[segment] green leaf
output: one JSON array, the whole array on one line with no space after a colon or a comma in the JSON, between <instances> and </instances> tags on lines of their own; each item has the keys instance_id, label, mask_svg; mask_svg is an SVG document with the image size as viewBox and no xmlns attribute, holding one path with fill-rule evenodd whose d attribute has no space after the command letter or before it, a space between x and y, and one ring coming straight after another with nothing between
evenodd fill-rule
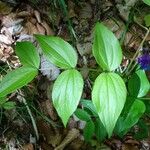
<instances>
[{"instance_id":1,"label":"green leaf","mask_svg":"<svg viewBox=\"0 0 150 150\"><path fill-rule=\"evenodd\" d=\"M150 0L143 0L144 3L150 6Z\"/></svg>"},{"instance_id":2,"label":"green leaf","mask_svg":"<svg viewBox=\"0 0 150 150\"><path fill-rule=\"evenodd\" d=\"M47 36L41 35L36 35L36 39L37 39L42 49L44 54L47 58L50 61L57 66L63 69L67 69L74 68L76 66L77 62L77 54L71 45L67 42L66 42L62 39L58 37Z\"/></svg>"},{"instance_id":3,"label":"green leaf","mask_svg":"<svg viewBox=\"0 0 150 150\"><path fill-rule=\"evenodd\" d=\"M131 96L138 97L138 98L142 97L146 95L150 89L150 84L148 80L144 70L140 70L136 71L129 80L128 85L129 92Z\"/></svg>"},{"instance_id":4,"label":"green leaf","mask_svg":"<svg viewBox=\"0 0 150 150\"><path fill-rule=\"evenodd\" d=\"M133 97L130 95L128 95L126 99L126 101L121 115L122 117L127 118L125 117L129 114L128 113L132 106L134 102L137 98Z\"/></svg>"},{"instance_id":5,"label":"green leaf","mask_svg":"<svg viewBox=\"0 0 150 150\"><path fill-rule=\"evenodd\" d=\"M5 103L8 101L6 97L0 97L0 107Z\"/></svg>"},{"instance_id":6,"label":"green leaf","mask_svg":"<svg viewBox=\"0 0 150 150\"><path fill-rule=\"evenodd\" d=\"M9 110L15 108L15 104L17 103L14 102L7 102L3 104L3 108L7 110Z\"/></svg>"},{"instance_id":7,"label":"green leaf","mask_svg":"<svg viewBox=\"0 0 150 150\"><path fill-rule=\"evenodd\" d=\"M149 115L150 115L150 101L149 100L145 100L147 101L144 101L146 108L146 112L145 113Z\"/></svg>"},{"instance_id":8,"label":"green leaf","mask_svg":"<svg viewBox=\"0 0 150 150\"><path fill-rule=\"evenodd\" d=\"M75 114L79 119L87 122L87 121L91 120L91 117L90 116L85 110L81 109L77 109L75 112Z\"/></svg>"},{"instance_id":9,"label":"green leaf","mask_svg":"<svg viewBox=\"0 0 150 150\"><path fill-rule=\"evenodd\" d=\"M94 123L95 123L95 134L98 140L101 142L107 137L107 132L105 128L101 122L99 118L98 117Z\"/></svg>"},{"instance_id":10,"label":"green leaf","mask_svg":"<svg viewBox=\"0 0 150 150\"><path fill-rule=\"evenodd\" d=\"M61 73L58 77L54 84L53 90L52 93L52 98L54 106L56 109L58 114L62 120L65 127L67 123L69 118L74 112L76 109L78 105L82 94L83 86L83 80L81 75L77 70L73 69L69 70L67 70Z\"/></svg>"},{"instance_id":11,"label":"green leaf","mask_svg":"<svg viewBox=\"0 0 150 150\"><path fill-rule=\"evenodd\" d=\"M22 64L30 67L34 67L38 69L40 64L40 58L38 53L34 45L30 42L25 41L23 42L17 42L16 46L16 50L15 50L17 55L19 58Z\"/></svg>"},{"instance_id":12,"label":"green leaf","mask_svg":"<svg viewBox=\"0 0 150 150\"><path fill-rule=\"evenodd\" d=\"M150 25L150 14L149 14L145 16L144 19L146 26L149 27Z\"/></svg>"},{"instance_id":13,"label":"green leaf","mask_svg":"<svg viewBox=\"0 0 150 150\"><path fill-rule=\"evenodd\" d=\"M95 81L92 93L92 99L94 106L95 106L101 121L106 129L109 137L111 136L116 123L119 116L124 106L126 98L127 91L125 86L124 82L120 76L114 73L103 73L99 75Z\"/></svg>"},{"instance_id":14,"label":"green leaf","mask_svg":"<svg viewBox=\"0 0 150 150\"><path fill-rule=\"evenodd\" d=\"M0 97L3 97L10 93L15 91L15 90L20 88L27 84L28 83L33 80L33 79L38 73L37 69L36 69L29 67L23 67L19 68L15 70L8 73L2 80L0 84Z\"/></svg>"},{"instance_id":15,"label":"green leaf","mask_svg":"<svg viewBox=\"0 0 150 150\"><path fill-rule=\"evenodd\" d=\"M115 126L114 130L114 134L120 137L121 138L123 138L122 129L123 125L124 126L123 122L124 124L124 118L120 115Z\"/></svg>"},{"instance_id":16,"label":"green leaf","mask_svg":"<svg viewBox=\"0 0 150 150\"><path fill-rule=\"evenodd\" d=\"M97 62L101 67L104 70L110 71L114 70L120 65L122 58L122 51L118 40L112 32L108 29L101 23L97 23L95 27L94 37L93 48L93 54Z\"/></svg>"},{"instance_id":17,"label":"green leaf","mask_svg":"<svg viewBox=\"0 0 150 150\"><path fill-rule=\"evenodd\" d=\"M96 110L94 105L93 104L91 100L80 99L82 100L80 101L83 107L86 108L92 112L94 116L98 116L98 114Z\"/></svg>"},{"instance_id":18,"label":"green leaf","mask_svg":"<svg viewBox=\"0 0 150 150\"><path fill-rule=\"evenodd\" d=\"M149 138L149 127L147 123L148 122L146 122L143 120L139 120L137 125L138 127L138 131L135 133L134 138L138 140L142 140L148 138Z\"/></svg>"},{"instance_id":19,"label":"green leaf","mask_svg":"<svg viewBox=\"0 0 150 150\"><path fill-rule=\"evenodd\" d=\"M88 122L87 122L85 127L83 131L83 135L85 140L88 141L90 141L93 135L95 130L95 126L92 120Z\"/></svg>"},{"instance_id":20,"label":"green leaf","mask_svg":"<svg viewBox=\"0 0 150 150\"><path fill-rule=\"evenodd\" d=\"M128 130L129 129L138 122L138 121L145 111L146 107L145 109L145 104L140 100L136 99L132 105L125 120L124 120L122 128L123 134L125 134Z\"/></svg>"}]
</instances>

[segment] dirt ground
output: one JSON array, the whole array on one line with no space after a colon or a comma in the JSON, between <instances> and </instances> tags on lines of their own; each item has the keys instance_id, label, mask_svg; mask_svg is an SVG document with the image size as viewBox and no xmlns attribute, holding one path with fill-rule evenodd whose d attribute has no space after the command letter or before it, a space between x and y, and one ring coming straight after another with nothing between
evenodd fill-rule
<instances>
[{"instance_id":1,"label":"dirt ground","mask_svg":"<svg viewBox=\"0 0 150 150\"><path fill-rule=\"evenodd\" d=\"M62 37L65 40L71 43L76 49L79 57L78 66L80 68L85 68L82 73L85 79L85 84L83 97L87 99L91 99L91 87L92 81L96 78L97 74L86 69L87 68L98 68L91 52L92 48L93 30L94 26L97 21L103 22L109 29L114 32L116 36L120 41L124 55L122 65L125 69L146 33L144 21L144 16L150 12L150 8L141 1L135 0L69 0L65 1L61 0L30 0L26 1L12 0L5 0L0 2L0 79L5 75L8 70L14 69L20 66L20 63L14 51L15 44L19 41L32 41L39 51L40 48L33 36L34 34L53 35ZM149 127L147 130L144 136L145 131L137 138L134 137L132 131L122 138L120 138L114 135L111 139L106 139L102 142L98 142L95 137L88 143L84 141L83 132L84 122L76 120L74 116L70 119L67 128L64 128L53 106L51 99L51 92L53 84L53 80L58 76L59 72L58 68L52 66L46 61L41 62L41 70L46 66L51 67L51 74L41 71L36 79L27 86L22 88L22 91L36 124L38 130L39 140L37 139L29 113L27 108L16 92L9 95L9 100L16 102L16 107L10 110L1 110L0 115L0 149L9 150L68 150L140 150L150 150ZM150 48L150 34L146 39L144 45L145 50ZM148 125L150 124L149 115L145 119ZM132 129L136 132L136 126ZM54 79L49 79L50 75ZM149 71L146 75L150 76Z\"/></svg>"}]
</instances>

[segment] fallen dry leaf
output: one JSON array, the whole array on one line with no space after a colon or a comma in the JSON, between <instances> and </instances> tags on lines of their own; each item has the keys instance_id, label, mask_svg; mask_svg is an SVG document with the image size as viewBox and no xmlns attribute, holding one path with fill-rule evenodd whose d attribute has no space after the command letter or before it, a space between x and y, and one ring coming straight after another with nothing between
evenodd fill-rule
<instances>
[{"instance_id":1,"label":"fallen dry leaf","mask_svg":"<svg viewBox=\"0 0 150 150\"><path fill-rule=\"evenodd\" d=\"M11 14L3 16L2 21L2 25L6 27L9 27L14 26L21 23L21 22L24 20L20 18L16 19L16 14L15 13L11 13Z\"/></svg>"},{"instance_id":2,"label":"fallen dry leaf","mask_svg":"<svg viewBox=\"0 0 150 150\"><path fill-rule=\"evenodd\" d=\"M78 130L74 128L72 128L68 133L66 137L64 139L59 146L58 146L53 150L62 150L71 142L76 138L79 136L79 130Z\"/></svg>"},{"instance_id":3,"label":"fallen dry leaf","mask_svg":"<svg viewBox=\"0 0 150 150\"><path fill-rule=\"evenodd\" d=\"M46 31L46 35L54 35L55 34L53 30L51 28L44 20L41 24L45 29Z\"/></svg>"},{"instance_id":4,"label":"fallen dry leaf","mask_svg":"<svg viewBox=\"0 0 150 150\"><path fill-rule=\"evenodd\" d=\"M8 14L12 11L13 7L11 7L7 4L1 1L0 2L0 14L4 15Z\"/></svg>"},{"instance_id":5,"label":"fallen dry leaf","mask_svg":"<svg viewBox=\"0 0 150 150\"><path fill-rule=\"evenodd\" d=\"M27 34L31 35L39 33L38 29L37 29L36 25L35 25L32 23L28 21L28 23L27 21L24 27L25 29L26 27L27 33Z\"/></svg>"},{"instance_id":6,"label":"fallen dry leaf","mask_svg":"<svg viewBox=\"0 0 150 150\"><path fill-rule=\"evenodd\" d=\"M124 144L123 143L122 148L121 150L138 150L140 149L136 146L128 144Z\"/></svg>"},{"instance_id":7,"label":"fallen dry leaf","mask_svg":"<svg viewBox=\"0 0 150 150\"><path fill-rule=\"evenodd\" d=\"M34 14L39 24L40 23L42 22L41 19L40 13L36 10L35 9Z\"/></svg>"},{"instance_id":8,"label":"fallen dry leaf","mask_svg":"<svg viewBox=\"0 0 150 150\"><path fill-rule=\"evenodd\" d=\"M49 100L45 100L47 101L43 101L41 104L42 109L41 107L42 111L43 110L46 115L48 114L52 120L56 120L57 118L56 111L55 113L54 108L51 101Z\"/></svg>"},{"instance_id":9,"label":"fallen dry leaf","mask_svg":"<svg viewBox=\"0 0 150 150\"><path fill-rule=\"evenodd\" d=\"M60 144L62 137L63 136L59 133L59 129L56 129L49 124L41 120L39 120L37 124L38 128L40 134L43 135L43 136L46 140L46 142L54 147L55 147Z\"/></svg>"},{"instance_id":10,"label":"fallen dry leaf","mask_svg":"<svg viewBox=\"0 0 150 150\"><path fill-rule=\"evenodd\" d=\"M3 43L7 45L11 45L13 43L13 39L5 35L1 34L0 35L0 43Z\"/></svg>"},{"instance_id":11,"label":"fallen dry leaf","mask_svg":"<svg viewBox=\"0 0 150 150\"><path fill-rule=\"evenodd\" d=\"M33 144L27 144L23 146L23 150L34 150L34 148Z\"/></svg>"},{"instance_id":12,"label":"fallen dry leaf","mask_svg":"<svg viewBox=\"0 0 150 150\"><path fill-rule=\"evenodd\" d=\"M38 23L36 23L36 26L39 33L45 35L46 32L44 27L42 26Z\"/></svg>"},{"instance_id":13,"label":"fallen dry leaf","mask_svg":"<svg viewBox=\"0 0 150 150\"><path fill-rule=\"evenodd\" d=\"M50 81L52 81L56 79L60 73L60 70L57 68L59 67L57 67L49 61L43 56L41 56L41 66L40 70L43 75L47 77Z\"/></svg>"}]
</instances>

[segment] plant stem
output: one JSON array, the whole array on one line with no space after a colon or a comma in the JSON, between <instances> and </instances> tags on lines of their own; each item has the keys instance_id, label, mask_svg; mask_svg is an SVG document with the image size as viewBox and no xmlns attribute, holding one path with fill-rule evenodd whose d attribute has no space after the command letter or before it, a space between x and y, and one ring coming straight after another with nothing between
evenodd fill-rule
<instances>
[{"instance_id":1,"label":"plant stem","mask_svg":"<svg viewBox=\"0 0 150 150\"><path fill-rule=\"evenodd\" d=\"M58 125L53 121L51 120L46 116L40 112L34 107L31 105L31 106L36 112L37 113L46 121L52 125L54 127L63 127L59 125Z\"/></svg>"},{"instance_id":2,"label":"plant stem","mask_svg":"<svg viewBox=\"0 0 150 150\"><path fill-rule=\"evenodd\" d=\"M125 72L125 75L129 75L135 67L137 65L137 62L132 67L132 68L131 68L131 65L132 65L137 56L138 57L139 53L148 35L149 35L150 32L150 29L147 29L147 31L141 43L140 44L138 48L132 59L131 59L130 64L128 66ZM131 69L130 68L131 68Z\"/></svg>"},{"instance_id":3,"label":"plant stem","mask_svg":"<svg viewBox=\"0 0 150 150\"><path fill-rule=\"evenodd\" d=\"M71 36L74 36L72 38L74 37L76 41L77 39L77 38L74 30L72 26L72 24L69 18L68 12L66 6L65 0L58 0L58 2L59 2L61 7L62 7L64 15L67 19L69 32L70 32ZM72 40L73 40L74 39L72 39Z\"/></svg>"},{"instance_id":4,"label":"plant stem","mask_svg":"<svg viewBox=\"0 0 150 150\"><path fill-rule=\"evenodd\" d=\"M38 130L36 124L36 122L29 107L27 103L25 98L24 98L22 93L21 90L18 90L18 92L21 96L22 101L24 104L26 108L31 119L32 125L33 125L33 129L34 129L37 140L39 140L39 135Z\"/></svg>"},{"instance_id":5,"label":"plant stem","mask_svg":"<svg viewBox=\"0 0 150 150\"><path fill-rule=\"evenodd\" d=\"M139 99L146 100L150 100L150 98L146 97L147 98L141 98Z\"/></svg>"}]
</instances>

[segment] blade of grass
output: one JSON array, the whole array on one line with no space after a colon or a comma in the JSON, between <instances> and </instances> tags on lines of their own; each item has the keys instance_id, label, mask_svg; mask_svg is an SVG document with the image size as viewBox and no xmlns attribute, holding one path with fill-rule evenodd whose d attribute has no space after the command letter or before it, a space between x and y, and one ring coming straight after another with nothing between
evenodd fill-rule
<instances>
[{"instance_id":1,"label":"blade of grass","mask_svg":"<svg viewBox=\"0 0 150 150\"><path fill-rule=\"evenodd\" d=\"M71 20L69 18L66 4L64 0L58 0L58 2L64 14L64 15L67 19L68 25L68 29L72 37L72 41L74 41L73 39L74 37L77 41L77 38L74 30L72 26Z\"/></svg>"}]
</instances>

